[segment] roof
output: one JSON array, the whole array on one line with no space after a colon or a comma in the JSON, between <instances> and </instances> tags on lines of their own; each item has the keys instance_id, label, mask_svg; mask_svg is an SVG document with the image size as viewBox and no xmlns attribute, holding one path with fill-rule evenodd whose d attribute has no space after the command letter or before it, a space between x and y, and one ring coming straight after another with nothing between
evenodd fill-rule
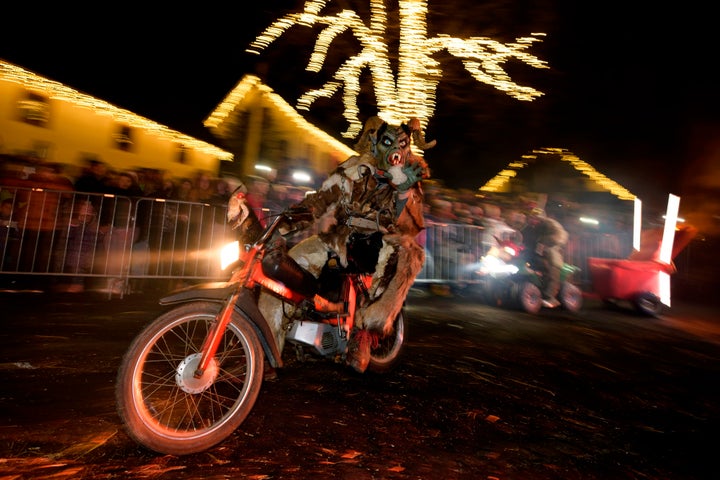
<instances>
[{"instance_id":1,"label":"roof","mask_svg":"<svg viewBox=\"0 0 720 480\"><path fill-rule=\"evenodd\" d=\"M233 154L208 143L174 130L168 127L96 98L73 89L63 84L35 74L18 66L4 61L0 58L0 80L16 83L26 88L42 94L49 98L71 103L76 106L92 110L99 114L109 115L119 122L124 123L131 127L145 130L158 137L177 142L185 146L218 158L222 160L233 160Z\"/></svg>"},{"instance_id":2,"label":"roof","mask_svg":"<svg viewBox=\"0 0 720 480\"><path fill-rule=\"evenodd\" d=\"M225 134L226 126L232 123L231 119L235 111L242 108L251 95L259 94L293 125L323 143L349 157L358 154L342 142L336 139L308 121L270 87L262 83L259 77L252 75L245 75L216 107L203 122L204 126L222 139Z\"/></svg>"},{"instance_id":3,"label":"roof","mask_svg":"<svg viewBox=\"0 0 720 480\"><path fill-rule=\"evenodd\" d=\"M570 183L574 193L600 191L608 193L616 197L620 200L633 200L637 197L625 188L603 174L568 150L560 148L541 148L523 156L521 160L510 162L507 167L499 172L481 187L479 191L491 193L512 191L512 183L524 183L527 191L547 193L552 193L560 190ZM570 168L560 169L563 165ZM578 178L585 181L577 182ZM563 180L569 180L564 185Z\"/></svg>"}]
</instances>

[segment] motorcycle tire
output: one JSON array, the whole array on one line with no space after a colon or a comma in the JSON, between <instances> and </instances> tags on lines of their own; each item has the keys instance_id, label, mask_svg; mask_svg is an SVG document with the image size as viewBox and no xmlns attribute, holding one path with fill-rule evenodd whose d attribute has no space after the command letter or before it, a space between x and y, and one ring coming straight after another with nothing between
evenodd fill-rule
<instances>
[{"instance_id":1,"label":"motorcycle tire","mask_svg":"<svg viewBox=\"0 0 720 480\"><path fill-rule=\"evenodd\" d=\"M249 414L258 396L263 379L263 351L258 335L249 321L236 312L223 335L215 356L201 378L195 378L193 374L200 360L200 351L210 328L221 307L218 303L199 301L179 306L163 314L143 329L131 344L123 359L118 373L115 392L118 412L130 437L143 446L162 454L183 455L202 452L226 439L236 430Z\"/></svg>"},{"instance_id":2,"label":"motorcycle tire","mask_svg":"<svg viewBox=\"0 0 720 480\"><path fill-rule=\"evenodd\" d=\"M519 284L515 284L516 292L515 299L521 309L527 313L536 314L542 309L542 294L538 286L531 282L526 281Z\"/></svg>"},{"instance_id":3,"label":"motorcycle tire","mask_svg":"<svg viewBox=\"0 0 720 480\"><path fill-rule=\"evenodd\" d=\"M563 308L568 311L574 313L578 312L582 308L583 302L583 294L581 289L577 286L568 282L564 282L559 293L559 300Z\"/></svg>"},{"instance_id":4,"label":"motorcycle tire","mask_svg":"<svg viewBox=\"0 0 720 480\"><path fill-rule=\"evenodd\" d=\"M378 345L371 348L368 370L377 373L383 373L388 371L395 367L399 362L402 354L407 332L407 328L405 316L402 309L395 318L393 326L393 332L389 335L383 338L379 339Z\"/></svg>"}]
</instances>

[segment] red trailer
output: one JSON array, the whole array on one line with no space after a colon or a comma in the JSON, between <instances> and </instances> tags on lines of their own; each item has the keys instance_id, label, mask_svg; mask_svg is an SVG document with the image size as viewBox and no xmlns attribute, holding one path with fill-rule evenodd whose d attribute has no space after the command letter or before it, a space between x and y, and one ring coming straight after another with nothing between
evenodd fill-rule
<instances>
[{"instance_id":1,"label":"red trailer","mask_svg":"<svg viewBox=\"0 0 720 480\"><path fill-rule=\"evenodd\" d=\"M641 313L652 316L658 316L663 308L662 296L663 281L662 276L675 274L676 269L674 263L665 263L659 260L660 243L663 235L663 229L652 229L642 233L640 250L634 252L626 259L617 259L588 257L588 266L594 292L603 302L612 303L619 301L628 301ZM671 256L673 260L687 245L698 232L693 226L681 224L676 229Z\"/></svg>"}]
</instances>

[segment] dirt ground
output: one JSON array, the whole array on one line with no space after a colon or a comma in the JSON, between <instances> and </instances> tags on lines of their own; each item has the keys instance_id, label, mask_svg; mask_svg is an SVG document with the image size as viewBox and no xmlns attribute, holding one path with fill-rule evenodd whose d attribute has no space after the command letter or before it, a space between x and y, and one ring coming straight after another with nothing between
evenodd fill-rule
<instances>
[{"instance_id":1,"label":"dirt ground","mask_svg":"<svg viewBox=\"0 0 720 480\"><path fill-rule=\"evenodd\" d=\"M408 299L408 339L402 365L385 375L357 374L346 367L323 360L300 363L286 350L287 365L265 384L251 416L227 441L204 453L182 457L155 454L137 445L126 435L115 412L113 394L115 375L121 356L133 336L160 309L151 298L106 299L50 296L2 296L0 300L2 349L0 355L0 479L228 478L247 479L584 479L714 479L720 420L720 333L712 311L691 305L679 306L659 318L643 318L624 308L610 309L590 300L579 314L551 310L532 315L480 305L469 298L416 295Z\"/></svg>"}]
</instances>

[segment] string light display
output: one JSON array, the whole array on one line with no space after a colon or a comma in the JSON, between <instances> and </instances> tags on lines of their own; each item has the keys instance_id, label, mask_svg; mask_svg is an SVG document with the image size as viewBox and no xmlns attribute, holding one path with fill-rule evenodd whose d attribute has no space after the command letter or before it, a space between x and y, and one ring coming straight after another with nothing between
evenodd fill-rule
<instances>
[{"instance_id":1,"label":"string light display","mask_svg":"<svg viewBox=\"0 0 720 480\"><path fill-rule=\"evenodd\" d=\"M558 155L562 161L568 162L573 168L586 176L601 189L609 192L621 200L633 200L637 197L619 184L596 170L593 166L571 153L564 149L558 148L543 148L545 149L534 150L531 154L523 156L523 161L517 162L511 162L506 169L502 170L481 187L479 191L488 192L505 192L509 191L509 182L516 176L518 171L524 168L538 159L541 155Z\"/></svg>"},{"instance_id":2,"label":"string light display","mask_svg":"<svg viewBox=\"0 0 720 480\"><path fill-rule=\"evenodd\" d=\"M50 99L67 102L78 107L89 109L98 114L112 117L114 121L134 128L138 128L164 140L175 142L181 145L186 149L193 149L204 154L226 161L233 160L233 154L212 145L179 132L140 116L130 111L119 108L106 102L75 90L60 83L37 75L24 69L0 60L0 79L21 85L30 91L39 93Z\"/></svg>"},{"instance_id":3,"label":"string light display","mask_svg":"<svg viewBox=\"0 0 720 480\"><path fill-rule=\"evenodd\" d=\"M264 96L273 106L278 111L296 127L340 154L348 157L357 154L352 149L317 127L308 122L290 105L279 95L266 85L262 83L259 77L252 75L245 75L235 87L218 105L205 120L203 124L206 128L220 132L221 127L231 115L237 106L242 103L246 96L254 89Z\"/></svg>"},{"instance_id":4,"label":"string light display","mask_svg":"<svg viewBox=\"0 0 720 480\"><path fill-rule=\"evenodd\" d=\"M349 31L361 44L360 52L346 60L321 88L304 93L297 101L297 109L307 110L315 100L322 97L329 98L341 89L343 93L344 117L350 125L342 135L347 138L355 138L362 129L357 101L360 93L360 75L366 67L371 73L379 116L388 122L395 123L418 117L424 130L435 111L435 92L442 75L439 63L431 56L444 49L462 61L467 71L478 81L492 86L518 100L531 101L543 94L532 87L517 85L503 69L503 64L514 59L536 68L548 68L545 62L526 52L533 43L539 41L544 34L535 33L506 44L484 37L458 38L443 34L428 38L426 20L428 10L427 0L399 0L399 22L400 31L397 81L392 70L386 41L387 13L383 0L370 0L370 17L368 25L354 11L345 9L336 14L322 15L321 12L329 0L310 0L305 3L302 12L288 14L272 23L250 45L247 51L258 54L293 26L321 27L306 69L318 73L323 67L332 40Z\"/></svg>"}]
</instances>

